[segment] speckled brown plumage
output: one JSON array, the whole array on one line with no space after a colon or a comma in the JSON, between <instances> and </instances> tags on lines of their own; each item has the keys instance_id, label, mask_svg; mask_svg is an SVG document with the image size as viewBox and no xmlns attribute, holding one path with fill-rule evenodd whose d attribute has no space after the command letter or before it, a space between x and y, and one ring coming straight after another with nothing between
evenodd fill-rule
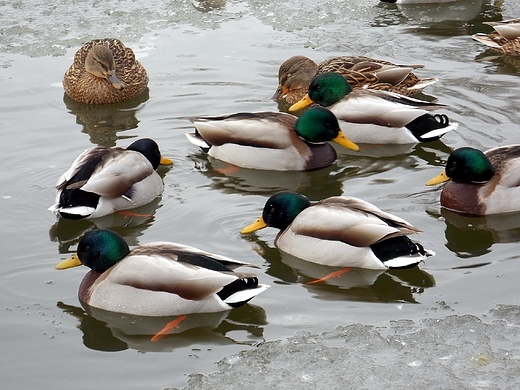
<instances>
[{"instance_id":1,"label":"speckled brown plumage","mask_svg":"<svg viewBox=\"0 0 520 390\"><path fill-rule=\"evenodd\" d=\"M520 56L520 19L514 19L498 22L487 22L483 23L493 27L495 31L489 34L480 33L473 35L474 39L482 43L492 49L501 53L516 56Z\"/></svg>"},{"instance_id":2,"label":"speckled brown plumage","mask_svg":"<svg viewBox=\"0 0 520 390\"><path fill-rule=\"evenodd\" d=\"M329 72L341 73L354 89L365 87L378 90L386 90L406 95L418 92L419 89L412 88L422 82L435 82L435 79L420 79L411 71L403 78L390 78L386 79L378 73L385 65L391 67L406 69L414 69L423 68L423 65L397 65L387 61L363 57L342 56L328 59L321 62L318 67L318 74Z\"/></svg>"},{"instance_id":3,"label":"speckled brown plumage","mask_svg":"<svg viewBox=\"0 0 520 390\"><path fill-rule=\"evenodd\" d=\"M136 96L145 90L149 80L146 71L139 61L135 57L133 51L125 46L121 41L111 38L99 39L88 42L76 52L73 64L66 72L63 79L63 84L65 91L73 100L87 104L94 104L115 103L130 99ZM94 45L104 45L108 47L113 54L115 65L115 72L118 78L124 83L124 90L118 90L106 79L94 76L85 69L85 61L90 50Z\"/></svg>"},{"instance_id":4,"label":"speckled brown plumage","mask_svg":"<svg viewBox=\"0 0 520 390\"><path fill-rule=\"evenodd\" d=\"M422 68L424 65L399 65L386 61L360 56L344 56L334 57L324 60L318 65L312 60L304 56L293 56L284 62L279 69L279 86L272 98L278 100L284 97L287 103L293 104L304 97L311 82L316 75L327 72L334 72L342 74L349 83L353 89L366 88L391 91L404 95L409 95L419 92L425 87L437 81L435 78L420 79L413 73L413 69Z\"/></svg>"}]
</instances>

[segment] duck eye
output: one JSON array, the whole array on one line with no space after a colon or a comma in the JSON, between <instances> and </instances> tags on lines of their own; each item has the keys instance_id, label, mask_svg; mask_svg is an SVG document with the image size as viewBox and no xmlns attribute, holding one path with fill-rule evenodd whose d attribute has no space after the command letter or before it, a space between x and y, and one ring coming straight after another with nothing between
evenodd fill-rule
<instances>
[{"instance_id":1,"label":"duck eye","mask_svg":"<svg viewBox=\"0 0 520 390\"><path fill-rule=\"evenodd\" d=\"M85 251L90 251L91 248L88 244L85 248Z\"/></svg>"},{"instance_id":2,"label":"duck eye","mask_svg":"<svg viewBox=\"0 0 520 390\"><path fill-rule=\"evenodd\" d=\"M108 67L106 63L102 61L97 61L99 66L104 70L108 71Z\"/></svg>"}]
</instances>

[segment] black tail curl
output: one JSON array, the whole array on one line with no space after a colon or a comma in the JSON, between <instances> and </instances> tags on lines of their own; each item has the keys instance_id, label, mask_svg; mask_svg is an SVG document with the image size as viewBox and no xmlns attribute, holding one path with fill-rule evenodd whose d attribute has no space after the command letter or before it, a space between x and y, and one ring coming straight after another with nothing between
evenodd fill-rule
<instances>
[{"instance_id":1,"label":"black tail curl","mask_svg":"<svg viewBox=\"0 0 520 390\"><path fill-rule=\"evenodd\" d=\"M423 135L427 134L433 130L446 128L450 125L450 121L448 117L444 114L437 114L433 115L426 113L410 121L406 126L419 141L424 142L428 142L438 140L445 134L441 133L440 135L433 137L423 138Z\"/></svg>"},{"instance_id":2,"label":"black tail curl","mask_svg":"<svg viewBox=\"0 0 520 390\"><path fill-rule=\"evenodd\" d=\"M414 242L405 236L400 236L387 239L371 245L371 248L376 257L377 257L383 262L402 256L411 256L419 254L423 256L427 254L422 245ZM410 267L414 267L416 265L411 263Z\"/></svg>"}]
</instances>

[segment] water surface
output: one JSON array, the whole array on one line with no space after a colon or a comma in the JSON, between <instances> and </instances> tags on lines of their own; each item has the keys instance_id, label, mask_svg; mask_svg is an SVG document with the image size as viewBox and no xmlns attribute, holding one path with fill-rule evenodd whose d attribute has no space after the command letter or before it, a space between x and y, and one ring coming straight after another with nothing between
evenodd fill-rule
<instances>
[{"instance_id":1,"label":"water surface","mask_svg":"<svg viewBox=\"0 0 520 390\"><path fill-rule=\"evenodd\" d=\"M190 387L225 388L230 382L221 373L232 372L234 383L260 388L267 384L313 388L322 385L327 365L314 369L312 356L325 359L348 358L348 368L363 378L366 368L387 367L369 381L353 382L353 387L378 387L391 383L388 372L404 364L409 383L429 387L448 373L454 389L475 380L472 387L501 388L518 386L518 335L503 330L518 327L518 245L520 230L517 215L488 218L467 218L439 209L440 188L424 187L424 183L439 172L451 149L468 145L484 149L519 142L519 65L515 58L496 56L469 38L473 33L490 29L481 22L519 17L520 6L510 0L499 6L483 1L460 1L447 5L400 7L371 1L243 1L59 2L39 4L29 1L0 4L0 134L3 147L0 200L3 258L0 267L0 299L4 312L0 321L2 381L5 387L160 389L185 386L191 373L203 373L192 378ZM244 170L223 174L225 165L202 154L182 134L190 129L189 116L278 109L269 99L277 86L278 65L294 54L304 54L318 61L334 55L365 55L401 63L425 64L416 74L440 79L421 96L449 105L443 112L460 124L458 130L433 143L413 146L368 148L359 153L340 150L337 163L326 170L304 173L278 173ZM81 235L94 227L112 226L133 245L160 240L176 241L259 265L259 280L273 287L240 309L192 320L180 333L152 343L149 335L163 324L151 320L86 312L77 300L77 288L87 269L58 272L53 266L74 251ZM280 254L273 245L274 228L244 238L237 232L258 216L268 196L278 189L298 190L314 200L343 194L361 197L423 229L414 239L438 254L413 270L384 272L360 271L323 284L308 284L324 270ZM165 185L163 197L142 210L150 218L108 217L95 222L58 220L46 209L54 202L54 182L81 151L96 144L126 146L136 137L153 137L175 165L161 171ZM90 39L115 36L132 48L150 75L149 92L129 102L107 107L84 107L64 98L61 79L78 47ZM330 365L328 388L343 388L341 367ZM399 333L408 347L380 347L394 333ZM247 382L262 365L267 383ZM445 363L446 372L423 362L427 360ZM295 342L304 346L296 353L291 349ZM428 338L428 332L437 335L438 344ZM369 359L377 348L381 355ZM294 366L310 368L301 373Z\"/></svg>"}]
</instances>

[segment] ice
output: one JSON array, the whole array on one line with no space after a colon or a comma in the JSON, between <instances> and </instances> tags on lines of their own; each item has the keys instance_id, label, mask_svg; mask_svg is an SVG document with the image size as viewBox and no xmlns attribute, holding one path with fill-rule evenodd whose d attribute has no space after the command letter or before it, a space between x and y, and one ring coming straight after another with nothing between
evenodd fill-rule
<instances>
[{"instance_id":1,"label":"ice","mask_svg":"<svg viewBox=\"0 0 520 390\"><path fill-rule=\"evenodd\" d=\"M520 387L520 307L502 305L479 318L472 315L452 315L436 318L427 318L417 322L410 320L391 321L387 326L378 327L360 323L337 327L333 331L317 334L300 331L287 340L262 343L255 348L222 359L218 364L219 371L208 375L192 374L185 389L264 389L268 388L285 389L381 389L387 387L394 389L410 388L441 389L512 389Z\"/></svg>"},{"instance_id":2,"label":"ice","mask_svg":"<svg viewBox=\"0 0 520 390\"><path fill-rule=\"evenodd\" d=\"M14 2L0 2L0 23L2 30L0 37L0 53L16 53L37 57L50 55L55 56L65 55L68 48L76 48L95 38L116 37L126 44L135 43L145 34L170 27L189 24L202 28L214 28L220 23L237 17L237 12L231 7L225 7L226 2L220 2L221 12L209 12L219 7L219 2L209 0L194 2L185 0L172 2L160 0L122 2L117 0L87 2L77 1L44 2L31 0L22 0ZM200 8L200 3L217 4L214 8Z\"/></svg>"},{"instance_id":3,"label":"ice","mask_svg":"<svg viewBox=\"0 0 520 390\"><path fill-rule=\"evenodd\" d=\"M307 46L316 47L328 46L332 38L336 39L333 33L322 27L328 23L358 23L358 26L350 27L350 31L358 34L347 39L353 47L362 43L375 46L373 41L364 31L367 22L373 19L377 13L372 4L359 0L349 0L349 8L336 0L305 1L269 2L255 0L243 1L205 0L185 0L172 2L163 0L137 0L130 2L123 2L116 0L85 2L72 1L46 2L31 0L22 0L14 2L0 2L0 23L2 30L0 37L0 52L23 54L33 57L66 55L68 48L76 48L95 38L115 37L137 49L136 44L144 34L156 32L168 28L191 26L202 29L217 29L223 22L244 19L253 15L264 24L272 26L275 30L290 31L305 40ZM351 18L354 12L358 18Z\"/></svg>"}]
</instances>

